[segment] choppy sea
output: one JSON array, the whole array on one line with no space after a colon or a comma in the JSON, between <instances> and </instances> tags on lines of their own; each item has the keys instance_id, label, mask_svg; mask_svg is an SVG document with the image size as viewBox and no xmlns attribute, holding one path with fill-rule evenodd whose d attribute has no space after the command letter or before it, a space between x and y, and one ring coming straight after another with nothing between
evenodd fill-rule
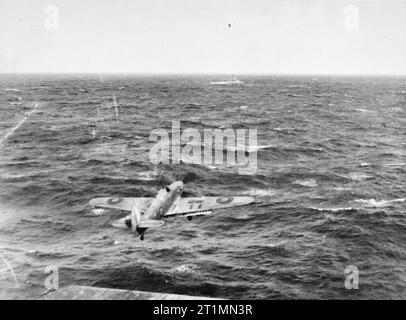
<instances>
[{"instance_id":1,"label":"choppy sea","mask_svg":"<svg viewBox=\"0 0 406 320\"><path fill-rule=\"evenodd\" d=\"M210 81L222 80L227 76L25 75L0 75L0 298L39 298L45 293L46 267L58 267L59 287L71 284L228 298L267 299L381 299L406 298L406 78L396 77L241 76L242 85L211 85ZM205 128L258 129L257 169L254 174L240 175L234 166L183 163L155 165L149 161L149 151L154 143L148 140L151 131L158 128L171 129L172 120L181 121L181 129L194 128L202 132ZM184 180L186 196L203 196L251 195L256 198L252 205L219 210L209 217L196 217L190 222L183 218L167 220L164 228L146 231L144 242L124 230L112 228L111 224L120 213L112 210L94 210L87 204L91 198L104 196L153 197L158 190L174 180ZM354 266L358 269L359 289L346 289L347 266Z\"/></svg>"}]
</instances>

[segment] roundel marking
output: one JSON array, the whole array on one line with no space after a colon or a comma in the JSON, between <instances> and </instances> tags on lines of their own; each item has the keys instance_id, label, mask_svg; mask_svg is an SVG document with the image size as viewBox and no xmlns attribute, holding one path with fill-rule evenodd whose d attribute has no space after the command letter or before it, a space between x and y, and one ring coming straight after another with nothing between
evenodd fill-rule
<instances>
[{"instance_id":1,"label":"roundel marking","mask_svg":"<svg viewBox=\"0 0 406 320\"><path fill-rule=\"evenodd\" d=\"M231 197L219 197L221 198L217 198L216 201L217 203L222 204L227 204L233 201L233 198Z\"/></svg>"},{"instance_id":2,"label":"roundel marking","mask_svg":"<svg viewBox=\"0 0 406 320\"><path fill-rule=\"evenodd\" d=\"M122 202L123 200L124 199L120 197L118 198L109 198L107 201L108 204L115 205Z\"/></svg>"}]
</instances>

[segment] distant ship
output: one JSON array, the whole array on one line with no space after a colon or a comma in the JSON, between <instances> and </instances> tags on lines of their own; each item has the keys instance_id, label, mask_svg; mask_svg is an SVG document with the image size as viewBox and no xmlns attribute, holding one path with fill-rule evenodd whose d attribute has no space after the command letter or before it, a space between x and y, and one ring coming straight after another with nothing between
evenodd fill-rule
<instances>
[{"instance_id":1,"label":"distant ship","mask_svg":"<svg viewBox=\"0 0 406 320\"><path fill-rule=\"evenodd\" d=\"M228 85L243 84L244 82L240 80L235 77L232 77L231 79L220 81L210 81L210 84L215 85Z\"/></svg>"}]
</instances>

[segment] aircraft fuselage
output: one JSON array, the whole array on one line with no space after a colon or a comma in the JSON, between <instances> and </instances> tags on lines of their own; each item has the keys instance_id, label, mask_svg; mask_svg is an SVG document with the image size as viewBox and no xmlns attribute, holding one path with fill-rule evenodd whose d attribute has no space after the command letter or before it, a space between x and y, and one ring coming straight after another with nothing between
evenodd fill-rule
<instances>
[{"instance_id":1,"label":"aircraft fuselage","mask_svg":"<svg viewBox=\"0 0 406 320\"><path fill-rule=\"evenodd\" d=\"M183 182L179 181L175 181L175 182L165 188L160 190L157 194L155 199L153 200L151 204L145 211L146 212L141 212L141 219L154 220L161 220L164 214L175 209L176 205L178 199L180 199L183 191ZM142 236L146 229L147 228L137 228L137 232Z\"/></svg>"}]
</instances>

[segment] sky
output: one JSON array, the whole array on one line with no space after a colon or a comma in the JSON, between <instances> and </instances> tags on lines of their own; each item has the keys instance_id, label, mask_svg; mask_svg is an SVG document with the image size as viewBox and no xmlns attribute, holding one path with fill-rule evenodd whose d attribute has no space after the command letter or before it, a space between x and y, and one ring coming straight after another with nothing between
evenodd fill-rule
<instances>
[{"instance_id":1,"label":"sky","mask_svg":"<svg viewBox=\"0 0 406 320\"><path fill-rule=\"evenodd\" d=\"M141 0L0 0L0 73L156 73L259 74L309 74L406 75L406 0Z\"/></svg>"}]
</instances>

